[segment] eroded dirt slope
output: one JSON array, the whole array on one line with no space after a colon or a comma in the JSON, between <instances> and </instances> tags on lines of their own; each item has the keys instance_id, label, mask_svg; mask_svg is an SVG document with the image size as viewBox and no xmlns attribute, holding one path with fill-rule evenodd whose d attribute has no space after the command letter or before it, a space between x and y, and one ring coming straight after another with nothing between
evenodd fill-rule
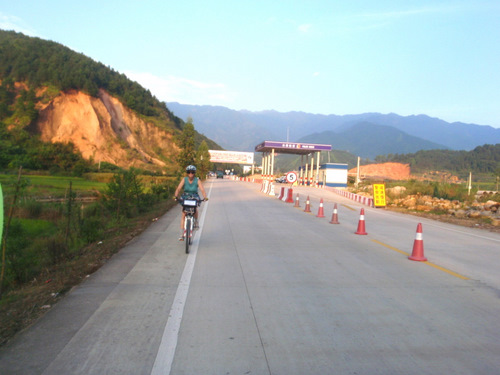
<instances>
[{"instance_id":1,"label":"eroded dirt slope","mask_svg":"<svg viewBox=\"0 0 500 375\"><path fill-rule=\"evenodd\" d=\"M173 132L162 129L150 122L146 121L106 92L101 89L98 99L77 91L62 93L46 105L41 108L36 127L43 141L50 142L72 142L86 159L93 158L95 162L104 161L123 167L139 167L149 169L148 167L164 167L177 155L178 149L173 141Z\"/></svg>"}]
</instances>

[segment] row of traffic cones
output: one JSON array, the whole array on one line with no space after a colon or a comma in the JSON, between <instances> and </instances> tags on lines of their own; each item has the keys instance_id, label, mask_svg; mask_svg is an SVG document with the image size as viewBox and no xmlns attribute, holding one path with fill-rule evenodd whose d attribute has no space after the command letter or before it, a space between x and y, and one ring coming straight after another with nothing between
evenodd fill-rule
<instances>
[{"instance_id":1,"label":"row of traffic cones","mask_svg":"<svg viewBox=\"0 0 500 375\"><path fill-rule=\"evenodd\" d=\"M337 204L335 202L331 221L329 222L332 224L340 224L338 220ZM325 217L324 212L323 198L322 200L321 198L319 207L318 214L315 216L321 218ZM304 211L309 213L311 212L311 208L309 196L307 196L306 203ZM296 195L295 203L294 207L299 208L300 208L299 194Z\"/></svg>"},{"instance_id":2,"label":"row of traffic cones","mask_svg":"<svg viewBox=\"0 0 500 375\"><path fill-rule=\"evenodd\" d=\"M417 226L417 230L412 252L412 255L407 258L414 261L427 261L427 259L424 255L423 242L422 225L420 222ZM364 210L365 209L361 208L359 220L357 230L354 234L361 235L367 235L365 221ZM335 202L331 221L328 223L333 224L340 224L338 220L338 214L337 205ZM317 216L315 217L324 218L324 209L323 200L321 198ZM307 196L304 212L311 212L311 208L309 196ZM294 207L300 208L299 194L297 194Z\"/></svg>"},{"instance_id":3,"label":"row of traffic cones","mask_svg":"<svg viewBox=\"0 0 500 375\"><path fill-rule=\"evenodd\" d=\"M420 261L424 262L428 260L424 255L423 243L422 224L418 222L416 234L412 251L412 255L407 258L414 261ZM360 217L357 230L354 234L362 235L366 235L364 213L364 209L362 208L360 213Z\"/></svg>"}]
</instances>

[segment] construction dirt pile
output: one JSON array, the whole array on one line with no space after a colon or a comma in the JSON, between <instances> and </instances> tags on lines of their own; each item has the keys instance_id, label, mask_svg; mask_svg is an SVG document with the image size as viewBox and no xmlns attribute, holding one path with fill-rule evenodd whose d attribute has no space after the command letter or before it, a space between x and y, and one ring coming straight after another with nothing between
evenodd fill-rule
<instances>
[{"instance_id":1,"label":"construction dirt pile","mask_svg":"<svg viewBox=\"0 0 500 375\"><path fill-rule=\"evenodd\" d=\"M410 168L409 164L393 163L383 163L379 164L372 164L360 166L360 178L381 179L402 180L406 180L410 178ZM357 168L354 168L348 171L349 175L357 175Z\"/></svg>"}]
</instances>

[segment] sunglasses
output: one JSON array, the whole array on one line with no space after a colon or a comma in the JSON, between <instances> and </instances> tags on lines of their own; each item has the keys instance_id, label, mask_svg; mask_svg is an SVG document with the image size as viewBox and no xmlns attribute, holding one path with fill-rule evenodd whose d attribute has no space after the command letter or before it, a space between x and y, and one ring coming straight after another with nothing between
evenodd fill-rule
<instances>
[{"instance_id":1,"label":"sunglasses","mask_svg":"<svg viewBox=\"0 0 500 375\"><path fill-rule=\"evenodd\" d=\"M188 171L185 173L190 174L195 174L195 172L193 171Z\"/></svg>"}]
</instances>

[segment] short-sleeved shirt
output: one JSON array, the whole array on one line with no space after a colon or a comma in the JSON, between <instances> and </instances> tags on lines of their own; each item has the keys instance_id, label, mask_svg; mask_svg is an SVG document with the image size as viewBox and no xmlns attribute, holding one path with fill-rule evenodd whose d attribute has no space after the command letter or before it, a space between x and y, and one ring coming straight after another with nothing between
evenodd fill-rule
<instances>
[{"instance_id":1,"label":"short-sleeved shirt","mask_svg":"<svg viewBox=\"0 0 500 375\"><path fill-rule=\"evenodd\" d=\"M184 185L184 193L189 194L198 194L198 178L196 177L194 178L192 183L189 182L189 178L187 177L183 177L185 178Z\"/></svg>"}]
</instances>

